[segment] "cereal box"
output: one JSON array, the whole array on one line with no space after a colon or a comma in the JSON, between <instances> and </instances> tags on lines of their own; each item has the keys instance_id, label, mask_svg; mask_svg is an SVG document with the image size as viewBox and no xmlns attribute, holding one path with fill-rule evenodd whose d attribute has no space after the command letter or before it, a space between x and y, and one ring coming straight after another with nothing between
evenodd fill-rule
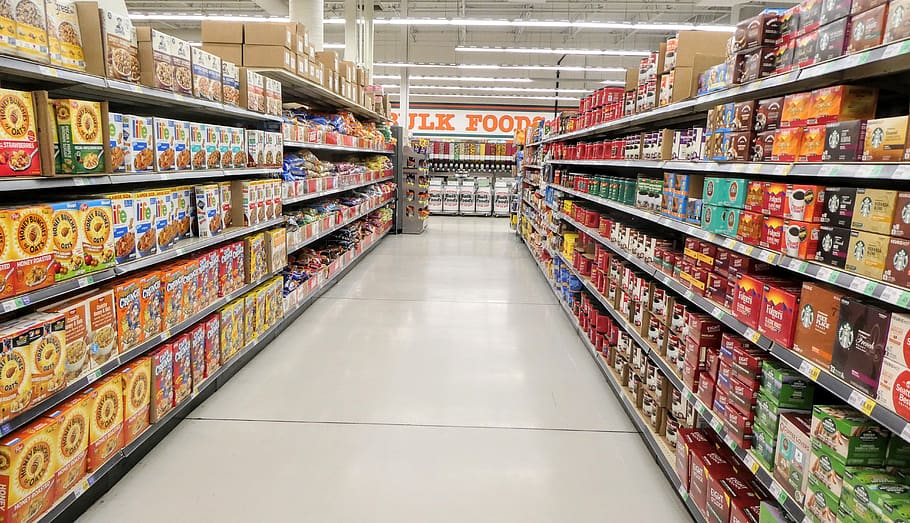
<instances>
[{"instance_id":1,"label":"cereal box","mask_svg":"<svg viewBox=\"0 0 910 523\"><path fill-rule=\"evenodd\" d=\"M284 226L266 231L267 246L269 255L268 262L268 271L273 273L279 271L286 266L287 261L286 230Z\"/></svg>"},{"instance_id":2,"label":"cereal box","mask_svg":"<svg viewBox=\"0 0 910 523\"><path fill-rule=\"evenodd\" d=\"M113 290L116 308L117 328L117 338L119 342L119 350L121 354L145 340L145 332L142 326L142 304L140 296L140 279L137 277L118 281Z\"/></svg>"},{"instance_id":3,"label":"cereal box","mask_svg":"<svg viewBox=\"0 0 910 523\"><path fill-rule=\"evenodd\" d=\"M64 317L66 329L65 345L64 349L65 357L65 381L71 382L86 374L91 368L88 329L88 309L86 305L85 294L64 302L40 309L41 312L61 313Z\"/></svg>"},{"instance_id":4,"label":"cereal box","mask_svg":"<svg viewBox=\"0 0 910 523\"><path fill-rule=\"evenodd\" d=\"M204 321L205 329L205 374L206 378L211 377L221 367L221 346L220 348L221 335L220 331L221 321L220 313L211 315Z\"/></svg>"},{"instance_id":5,"label":"cereal box","mask_svg":"<svg viewBox=\"0 0 910 523\"><path fill-rule=\"evenodd\" d=\"M206 154L206 125L201 123L189 122L189 146L191 157L191 166L192 170L203 170L207 169Z\"/></svg>"},{"instance_id":6,"label":"cereal box","mask_svg":"<svg viewBox=\"0 0 910 523\"><path fill-rule=\"evenodd\" d=\"M244 238L244 265L246 277L245 283L252 283L261 280L268 272L268 255L266 251L266 242L264 233L258 233Z\"/></svg>"},{"instance_id":7,"label":"cereal box","mask_svg":"<svg viewBox=\"0 0 910 523\"><path fill-rule=\"evenodd\" d=\"M85 61L77 14L73 2L66 0L46 0L49 56L51 65L79 71L85 71Z\"/></svg>"},{"instance_id":8,"label":"cereal box","mask_svg":"<svg viewBox=\"0 0 910 523\"><path fill-rule=\"evenodd\" d=\"M232 196L236 195L237 201L240 205L232 207L232 222L247 227L258 223L258 211L256 207L256 194L257 182L250 180L236 180L231 183L231 190Z\"/></svg>"},{"instance_id":9,"label":"cereal box","mask_svg":"<svg viewBox=\"0 0 910 523\"><path fill-rule=\"evenodd\" d=\"M217 126L218 138L218 149L221 162L220 167L229 169L234 167L233 160L233 155L231 151L231 128L226 126Z\"/></svg>"},{"instance_id":10,"label":"cereal box","mask_svg":"<svg viewBox=\"0 0 910 523\"><path fill-rule=\"evenodd\" d=\"M246 142L244 130L245 129L233 127L229 128L230 134L230 150L232 157L232 167L237 168L241 168L246 167L247 156L245 148Z\"/></svg>"},{"instance_id":11,"label":"cereal box","mask_svg":"<svg viewBox=\"0 0 910 523\"><path fill-rule=\"evenodd\" d=\"M48 414L48 417L56 420L59 427L56 440L52 447L55 453L54 460L57 465L53 490L52 499L60 499L86 475L87 459L89 440L89 428L91 412L90 405L90 396L78 393Z\"/></svg>"},{"instance_id":12,"label":"cereal box","mask_svg":"<svg viewBox=\"0 0 910 523\"><path fill-rule=\"evenodd\" d=\"M195 216L195 201L193 188L190 186L182 186L175 189L172 198L175 202L177 230L177 239L185 239L192 238L194 233L193 227Z\"/></svg>"},{"instance_id":13,"label":"cereal box","mask_svg":"<svg viewBox=\"0 0 910 523\"><path fill-rule=\"evenodd\" d=\"M206 158L205 169L216 169L221 167L221 159L219 126L211 125L205 125L203 128L203 141Z\"/></svg>"},{"instance_id":14,"label":"cereal box","mask_svg":"<svg viewBox=\"0 0 910 523\"><path fill-rule=\"evenodd\" d=\"M155 117L153 123L155 150L155 163L158 171L162 172L176 169L175 135L175 130L174 121L170 119Z\"/></svg>"},{"instance_id":15,"label":"cereal box","mask_svg":"<svg viewBox=\"0 0 910 523\"><path fill-rule=\"evenodd\" d=\"M16 55L16 24L13 11L8 8L0 12L0 52L7 55Z\"/></svg>"},{"instance_id":16,"label":"cereal box","mask_svg":"<svg viewBox=\"0 0 910 523\"><path fill-rule=\"evenodd\" d=\"M199 285L200 265L197 260L192 259L184 262L184 306L187 316L193 315L204 307L203 298Z\"/></svg>"},{"instance_id":17,"label":"cereal box","mask_svg":"<svg viewBox=\"0 0 910 523\"><path fill-rule=\"evenodd\" d=\"M168 91L174 91L174 67L173 58L174 50L172 46L175 42L171 36L156 30L141 26L138 30L139 42L139 54L142 84Z\"/></svg>"},{"instance_id":18,"label":"cereal box","mask_svg":"<svg viewBox=\"0 0 910 523\"><path fill-rule=\"evenodd\" d=\"M35 343L31 362L33 378L33 403L54 394L66 385L66 378L65 373L67 356L65 351L66 341L66 321L64 315L59 313L37 313L31 316L36 323L41 325L43 329L43 337Z\"/></svg>"},{"instance_id":19,"label":"cereal box","mask_svg":"<svg viewBox=\"0 0 910 523\"><path fill-rule=\"evenodd\" d=\"M150 256L158 252L157 228L158 216L158 191L147 191L145 192L135 193L134 197L136 212L135 218L136 250L138 257Z\"/></svg>"},{"instance_id":20,"label":"cereal box","mask_svg":"<svg viewBox=\"0 0 910 523\"><path fill-rule=\"evenodd\" d=\"M197 259L199 266L199 277L197 280L200 295L207 301L212 300L217 294L218 268L218 264L217 251L210 251L199 256Z\"/></svg>"},{"instance_id":21,"label":"cereal box","mask_svg":"<svg viewBox=\"0 0 910 523\"><path fill-rule=\"evenodd\" d=\"M96 470L122 448L122 434L124 415L123 383L119 375L115 374L100 380L84 391L90 398L90 426L87 470L91 472Z\"/></svg>"},{"instance_id":22,"label":"cereal box","mask_svg":"<svg viewBox=\"0 0 910 523\"><path fill-rule=\"evenodd\" d=\"M156 423L174 407L173 356L171 344L166 344L151 354L151 372L150 423Z\"/></svg>"},{"instance_id":23,"label":"cereal box","mask_svg":"<svg viewBox=\"0 0 910 523\"><path fill-rule=\"evenodd\" d=\"M258 290L246 294L243 299L244 304L243 315L243 336L244 344L252 343L257 337L259 333L259 326L258 319L259 315L258 306Z\"/></svg>"},{"instance_id":24,"label":"cereal box","mask_svg":"<svg viewBox=\"0 0 910 523\"><path fill-rule=\"evenodd\" d=\"M176 226L171 222L173 200L172 199L172 191L168 189L161 189L154 192L156 198L155 217L155 224L158 252L163 252L174 246L176 235Z\"/></svg>"},{"instance_id":25,"label":"cereal box","mask_svg":"<svg viewBox=\"0 0 910 523\"><path fill-rule=\"evenodd\" d=\"M54 450L59 437L59 424L56 418L42 418L0 441L0 454L4 466L0 470L0 489L3 493L3 508L0 512L0 516L4 521L17 522L31 521L38 515L46 511L55 502L52 494L58 462L54 458Z\"/></svg>"},{"instance_id":26,"label":"cereal box","mask_svg":"<svg viewBox=\"0 0 910 523\"><path fill-rule=\"evenodd\" d=\"M221 214L222 222L224 229L228 228L233 225L232 212L232 204L233 200L232 191L232 183L227 181L218 183L219 189Z\"/></svg>"},{"instance_id":27,"label":"cereal box","mask_svg":"<svg viewBox=\"0 0 910 523\"><path fill-rule=\"evenodd\" d=\"M235 354L236 348L234 341L234 334L237 329L235 322L242 322L242 299L241 301L241 314L238 318L235 314L236 307L233 302L223 308L219 311L220 319L220 346L221 350L220 359L222 366Z\"/></svg>"},{"instance_id":28,"label":"cereal box","mask_svg":"<svg viewBox=\"0 0 910 523\"><path fill-rule=\"evenodd\" d=\"M4 89L0 89L0 154L0 176L41 175L40 159L38 155L37 128L37 123L33 97L31 93Z\"/></svg>"},{"instance_id":29,"label":"cereal box","mask_svg":"<svg viewBox=\"0 0 910 523\"><path fill-rule=\"evenodd\" d=\"M261 167L266 166L265 159L265 131L248 129L245 132L247 147L246 145L247 155L247 167Z\"/></svg>"},{"instance_id":30,"label":"cereal box","mask_svg":"<svg viewBox=\"0 0 910 523\"><path fill-rule=\"evenodd\" d=\"M191 47L193 95L197 97L220 102L222 99L222 62L220 58L197 47Z\"/></svg>"},{"instance_id":31,"label":"cereal box","mask_svg":"<svg viewBox=\"0 0 910 523\"><path fill-rule=\"evenodd\" d=\"M17 0L12 2L12 9L15 14L17 31L16 38L16 44L18 55L29 60L45 63L49 62L49 52L47 28L47 19L44 2L28 0Z\"/></svg>"},{"instance_id":32,"label":"cereal box","mask_svg":"<svg viewBox=\"0 0 910 523\"><path fill-rule=\"evenodd\" d=\"M52 270L56 281L62 281L79 275L84 272L83 243L80 236L82 227L78 202L64 202L50 205L53 210L52 232L54 255L54 263Z\"/></svg>"},{"instance_id":33,"label":"cereal box","mask_svg":"<svg viewBox=\"0 0 910 523\"><path fill-rule=\"evenodd\" d=\"M197 387L205 379L206 361L206 353L205 349L206 335L206 328L204 323L199 323L189 331L190 341L190 345L192 377L193 388Z\"/></svg>"},{"instance_id":34,"label":"cereal box","mask_svg":"<svg viewBox=\"0 0 910 523\"><path fill-rule=\"evenodd\" d=\"M266 105L265 110L265 114L277 115L281 115L281 83L271 78L265 77L265 101Z\"/></svg>"},{"instance_id":35,"label":"cereal box","mask_svg":"<svg viewBox=\"0 0 910 523\"><path fill-rule=\"evenodd\" d=\"M173 145L175 157L175 169L183 171L184 170L191 170L190 124L189 122L177 120L172 120L173 124Z\"/></svg>"},{"instance_id":36,"label":"cereal box","mask_svg":"<svg viewBox=\"0 0 910 523\"><path fill-rule=\"evenodd\" d=\"M137 210L136 203L132 193L108 194L111 205L113 222L112 231L112 236L114 248L114 256L116 263L126 263L137 258L136 245L136 214Z\"/></svg>"},{"instance_id":37,"label":"cereal box","mask_svg":"<svg viewBox=\"0 0 910 523\"><path fill-rule=\"evenodd\" d=\"M103 127L101 103L67 99L53 101L61 162L61 173L68 174L86 174L101 173L105 170L103 149L104 145L102 131Z\"/></svg>"},{"instance_id":38,"label":"cereal box","mask_svg":"<svg viewBox=\"0 0 910 523\"><path fill-rule=\"evenodd\" d=\"M125 130L124 115L119 113L109 112L108 115L110 159L110 170L115 173L125 171L126 169L126 160L129 154L129 145L126 139Z\"/></svg>"},{"instance_id":39,"label":"cereal box","mask_svg":"<svg viewBox=\"0 0 910 523\"><path fill-rule=\"evenodd\" d=\"M223 228L220 210L221 212L220 190L218 185L210 184L195 187L197 225L199 237L204 238L216 236L221 233Z\"/></svg>"},{"instance_id":40,"label":"cereal box","mask_svg":"<svg viewBox=\"0 0 910 523\"><path fill-rule=\"evenodd\" d=\"M106 76L112 79L135 83L140 83L140 66L138 56L138 43L135 29L127 15L123 15L107 10L101 10L102 31L107 58L106 71Z\"/></svg>"},{"instance_id":41,"label":"cereal box","mask_svg":"<svg viewBox=\"0 0 910 523\"><path fill-rule=\"evenodd\" d=\"M132 442L148 428L149 424L150 391L151 387L151 358L146 356L137 359L123 366L120 371L120 375L123 381L124 407L123 440L124 446Z\"/></svg>"},{"instance_id":42,"label":"cereal box","mask_svg":"<svg viewBox=\"0 0 910 523\"><path fill-rule=\"evenodd\" d=\"M241 71L241 83L240 90L241 102L246 101L245 108L252 111L261 112L265 112L266 107L265 100L265 77L254 71L246 68Z\"/></svg>"},{"instance_id":43,"label":"cereal box","mask_svg":"<svg viewBox=\"0 0 910 523\"><path fill-rule=\"evenodd\" d=\"M97 199L80 202L80 210L81 228L80 235L82 242L85 272L90 273L108 268L114 265L114 243L113 228L114 220L111 199Z\"/></svg>"},{"instance_id":44,"label":"cereal box","mask_svg":"<svg viewBox=\"0 0 910 523\"><path fill-rule=\"evenodd\" d=\"M164 323L165 329L171 329L187 318L184 307L184 265L178 262L165 266L161 268L161 278L163 289L164 317Z\"/></svg>"},{"instance_id":45,"label":"cereal box","mask_svg":"<svg viewBox=\"0 0 910 523\"><path fill-rule=\"evenodd\" d=\"M141 308L142 318L141 325L145 333L143 339L149 339L159 334L162 330L163 300L163 296L160 273L157 271L150 271L138 277L140 292Z\"/></svg>"},{"instance_id":46,"label":"cereal box","mask_svg":"<svg viewBox=\"0 0 910 523\"><path fill-rule=\"evenodd\" d=\"M193 385L192 378L191 341L189 333L184 333L175 340L172 345L173 359L173 374L174 406L178 405L188 398L191 394Z\"/></svg>"},{"instance_id":47,"label":"cereal box","mask_svg":"<svg viewBox=\"0 0 910 523\"><path fill-rule=\"evenodd\" d=\"M29 337L30 329L15 320L0 327L0 334L7 340L5 350L0 356L0 360L5 371L0 383L0 419L6 420L24 411L30 405L32 393L32 383L28 365L31 347L34 340Z\"/></svg>"},{"instance_id":48,"label":"cereal box","mask_svg":"<svg viewBox=\"0 0 910 523\"><path fill-rule=\"evenodd\" d=\"M237 64L222 59L222 80L223 86L222 90L224 103L228 105L238 106L240 102L240 70Z\"/></svg>"},{"instance_id":49,"label":"cereal box","mask_svg":"<svg viewBox=\"0 0 910 523\"><path fill-rule=\"evenodd\" d=\"M152 117L142 117L130 115L124 115L125 135L128 146L128 160L126 170L130 172L144 172L154 170L154 129Z\"/></svg>"},{"instance_id":50,"label":"cereal box","mask_svg":"<svg viewBox=\"0 0 910 523\"><path fill-rule=\"evenodd\" d=\"M22 294L42 288L54 283L54 276L50 273L53 267L54 261L52 230L53 209L48 205L35 205L28 207L16 208L10 212L12 245L11 255L13 259L18 260L14 264L14 279L13 288L16 294Z\"/></svg>"},{"instance_id":51,"label":"cereal box","mask_svg":"<svg viewBox=\"0 0 910 523\"><path fill-rule=\"evenodd\" d=\"M191 46L186 41L172 37L171 49L173 50L172 61L173 59L175 80L174 85L174 91L183 95L192 95L193 91L191 59Z\"/></svg>"}]
</instances>

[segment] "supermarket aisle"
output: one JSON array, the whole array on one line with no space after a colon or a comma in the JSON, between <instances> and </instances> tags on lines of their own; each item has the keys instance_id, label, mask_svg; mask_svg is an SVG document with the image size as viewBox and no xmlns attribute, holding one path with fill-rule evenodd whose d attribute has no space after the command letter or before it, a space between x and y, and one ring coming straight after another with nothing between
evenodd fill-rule
<instances>
[{"instance_id":1,"label":"supermarket aisle","mask_svg":"<svg viewBox=\"0 0 910 523\"><path fill-rule=\"evenodd\" d=\"M430 230L422 236L390 237L265 350L176 429L79 521L112 521L128 515L133 522L182 521L446 522L485 521L510 522L685 521L689 518L566 319L526 251L503 220L433 217Z\"/></svg>"}]
</instances>

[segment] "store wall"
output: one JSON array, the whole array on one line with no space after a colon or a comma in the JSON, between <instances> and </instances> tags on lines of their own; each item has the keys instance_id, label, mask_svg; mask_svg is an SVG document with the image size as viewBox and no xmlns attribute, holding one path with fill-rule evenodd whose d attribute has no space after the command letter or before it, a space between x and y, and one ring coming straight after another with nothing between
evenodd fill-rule
<instances>
[{"instance_id":1,"label":"store wall","mask_svg":"<svg viewBox=\"0 0 910 523\"><path fill-rule=\"evenodd\" d=\"M528 127L537 122L553 117L553 107L488 104L444 103L417 103L411 102L410 107L409 127L412 136L420 137L481 138L494 139L513 138L515 130ZM397 125L400 114L397 101L392 103L392 117Z\"/></svg>"}]
</instances>

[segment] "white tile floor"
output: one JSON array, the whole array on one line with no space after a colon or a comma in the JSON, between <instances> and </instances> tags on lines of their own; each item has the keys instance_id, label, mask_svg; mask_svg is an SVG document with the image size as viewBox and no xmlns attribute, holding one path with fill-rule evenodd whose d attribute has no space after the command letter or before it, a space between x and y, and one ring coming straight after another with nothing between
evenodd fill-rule
<instances>
[{"instance_id":1,"label":"white tile floor","mask_svg":"<svg viewBox=\"0 0 910 523\"><path fill-rule=\"evenodd\" d=\"M524 247L502 219L433 217L425 235L389 237L344 279L176 429L79 521L91 522L234 521L391 522L596 522L609 521L670 522L690 520L569 324Z\"/></svg>"}]
</instances>

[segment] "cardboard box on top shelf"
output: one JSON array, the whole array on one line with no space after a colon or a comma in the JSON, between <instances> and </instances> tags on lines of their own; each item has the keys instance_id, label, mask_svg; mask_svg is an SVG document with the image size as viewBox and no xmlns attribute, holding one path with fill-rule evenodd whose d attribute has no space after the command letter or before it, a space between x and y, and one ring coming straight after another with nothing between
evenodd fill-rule
<instances>
[{"instance_id":1,"label":"cardboard box on top shelf","mask_svg":"<svg viewBox=\"0 0 910 523\"><path fill-rule=\"evenodd\" d=\"M354 83L356 82L356 66L352 61L341 60L338 67L339 75L341 76L349 82Z\"/></svg>"},{"instance_id":2,"label":"cardboard box on top shelf","mask_svg":"<svg viewBox=\"0 0 910 523\"><path fill-rule=\"evenodd\" d=\"M366 68L361 66L357 66L357 84L361 86L361 87L365 87L368 83L369 76L369 72Z\"/></svg>"},{"instance_id":3,"label":"cardboard box on top shelf","mask_svg":"<svg viewBox=\"0 0 910 523\"><path fill-rule=\"evenodd\" d=\"M339 60L337 54L333 51L318 51L315 53L317 62L321 63L325 66L326 72L331 71L337 71L339 67Z\"/></svg>"},{"instance_id":4,"label":"cardboard box on top shelf","mask_svg":"<svg viewBox=\"0 0 910 523\"><path fill-rule=\"evenodd\" d=\"M718 55L696 54L692 60L693 66L681 66L675 68L672 92L670 103L679 102L694 97L697 93L699 75L711 67L719 64L724 61L724 57Z\"/></svg>"},{"instance_id":5,"label":"cardboard box on top shelf","mask_svg":"<svg viewBox=\"0 0 910 523\"><path fill-rule=\"evenodd\" d=\"M204 42L200 49L219 57L223 60L237 64L243 64L243 44L234 44L212 43Z\"/></svg>"},{"instance_id":6,"label":"cardboard box on top shelf","mask_svg":"<svg viewBox=\"0 0 910 523\"><path fill-rule=\"evenodd\" d=\"M677 35L677 47L674 67L678 68L683 67L697 67L698 56L723 56L723 52L727 47L727 42L730 37L728 33L711 33L699 31L680 31ZM716 65L721 62L716 62L710 65Z\"/></svg>"},{"instance_id":7,"label":"cardboard box on top shelf","mask_svg":"<svg viewBox=\"0 0 910 523\"><path fill-rule=\"evenodd\" d=\"M310 80L309 71L309 65L308 60L306 56L301 54L296 54L297 67L296 68L296 73L299 77Z\"/></svg>"},{"instance_id":8,"label":"cardboard box on top shelf","mask_svg":"<svg viewBox=\"0 0 910 523\"><path fill-rule=\"evenodd\" d=\"M82 40L83 52L85 59L87 73L102 76L106 76L106 57L103 47L103 37L99 7L98 3L93 1L80 1L75 2Z\"/></svg>"},{"instance_id":9,"label":"cardboard box on top shelf","mask_svg":"<svg viewBox=\"0 0 910 523\"><path fill-rule=\"evenodd\" d=\"M249 22L244 24L244 43L249 44L275 46L282 46L289 50L296 47L296 39L297 23L267 22Z\"/></svg>"},{"instance_id":10,"label":"cardboard box on top shelf","mask_svg":"<svg viewBox=\"0 0 910 523\"><path fill-rule=\"evenodd\" d=\"M253 45L245 44L243 47L243 65L247 67L282 68L296 74L295 60L292 60L293 55L289 49L285 47L276 45Z\"/></svg>"},{"instance_id":11,"label":"cardboard box on top shelf","mask_svg":"<svg viewBox=\"0 0 910 523\"><path fill-rule=\"evenodd\" d=\"M626 70L625 85L625 90L628 91L637 90L638 84L638 69L631 67Z\"/></svg>"},{"instance_id":12,"label":"cardboard box on top shelf","mask_svg":"<svg viewBox=\"0 0 910 523\"><path fill-rule=\"evenodd\" d=\"M292 50L299 54L306 54L309 47L309 36L305 25L298 23L296 25L294 43Z\"/></svg>"},{"instance_id":13,"label":"cardboard box on top shelf","mask_svg":"<svg viewBox=\"0 0 910 523\"><path fill-rule=\"evenodd\" d=\"M244 22L203 20L201 26L201 38L203 43L230 44L242 44L244 41Z\"/></svg>"}]
</instances>

